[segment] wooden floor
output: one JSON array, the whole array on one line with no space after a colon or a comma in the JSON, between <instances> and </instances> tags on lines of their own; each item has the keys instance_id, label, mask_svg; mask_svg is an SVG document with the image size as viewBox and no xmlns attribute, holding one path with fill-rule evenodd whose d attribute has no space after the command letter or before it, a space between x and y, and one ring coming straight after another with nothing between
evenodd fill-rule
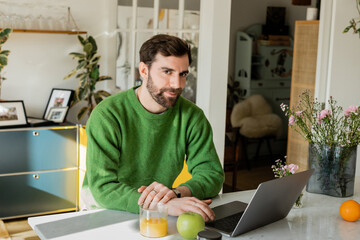
<instances>
[{"instance_id":1,"label":"wooden floor","mask_svg":"<svg viewBox=\"0 0 360 240\"><path fill-rule=\"evenodd\" d=\"M8 220L4 220L4 221L0 220L0 240L40 240L40 239L27 222L27 218L21 218L23 219Z\"/></svg>"}]
</instances>

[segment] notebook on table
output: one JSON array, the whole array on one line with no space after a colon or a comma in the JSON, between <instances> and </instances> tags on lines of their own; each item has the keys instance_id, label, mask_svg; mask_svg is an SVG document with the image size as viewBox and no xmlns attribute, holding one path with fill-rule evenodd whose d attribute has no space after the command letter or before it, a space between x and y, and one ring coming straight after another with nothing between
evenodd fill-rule
<instances>
[{"instance_id":1,"label":"notebook on table","mask_svg":"<svg viewBox=\"0 0 360 240\"><path fill-rule=\"evenodd\" d=\"M206 228L215 230L227 236L233 237L249 231L274 222L284 218L288 215L297 198L303 190L314 170L312 169L284 177L268 181L260 184L248 204L239 201L235 201L212 208L216 216L214 221L208 222L206 224Z\"/></svg>"}]
</instances>

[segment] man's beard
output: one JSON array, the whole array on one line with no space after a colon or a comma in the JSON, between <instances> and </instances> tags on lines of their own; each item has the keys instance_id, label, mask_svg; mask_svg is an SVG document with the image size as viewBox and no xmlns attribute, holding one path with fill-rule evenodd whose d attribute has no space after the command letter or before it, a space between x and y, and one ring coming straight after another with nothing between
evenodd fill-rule
<instances>
[{"instance_id":1,"label":"man's beard","mask_svg":"<svg viewBox=\"0 0 360 240\"><path fill-rule=\"evenodd\" d=\"M166 88L158 89L155 87L151 77L150 72L149 74L147 84L146 86L149 92L152 97L158 104L167 109L172 107L176 104L177 100L181 94L183 89L179 88L176 89L172 88ZM164 96L164 92L169 92L176 93L176 96L174 97L168 97Z\"/></svg>"}]
</instances>

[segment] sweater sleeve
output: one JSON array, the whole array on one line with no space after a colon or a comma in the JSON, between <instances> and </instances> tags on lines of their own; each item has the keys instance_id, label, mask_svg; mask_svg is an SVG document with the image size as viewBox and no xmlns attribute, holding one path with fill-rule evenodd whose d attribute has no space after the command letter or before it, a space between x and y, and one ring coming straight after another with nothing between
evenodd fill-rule
<instances>
[{"instance_id":1,"label":"sweater sleeve","mask_svg":"<svg viewBox=\"0 0 360 240\"><path fill-rule=\"evenodd\" d=\"M210 124L204 115L202 113L202 116L197 122L189 131L189 135L187 145L187 163L189 171L192 176L190 180L180 185L186 186L192 191L192 195L200 199L204 199L216 196L221 189L224 181L224 172L214 145L212 131Z\"/></svg>"},{"instance_id":2,"label":"sweater sleeve","mask_svg":"<svg viewBox=\"0 0 360 240\"><path fill-rule=\"evenodd\" d=\"M120 157L121 135L118 124L108 116L95 108L87 122L86 132L87 130L87 135L86 176L89 187L94 198L102 207L110 209L123 210L130 212L139 213L139 207L136 203L141 194L137 192L137 189L119 181L117 175L117 170L121 164L119 161Z\"/></svg>"}]
</instances>

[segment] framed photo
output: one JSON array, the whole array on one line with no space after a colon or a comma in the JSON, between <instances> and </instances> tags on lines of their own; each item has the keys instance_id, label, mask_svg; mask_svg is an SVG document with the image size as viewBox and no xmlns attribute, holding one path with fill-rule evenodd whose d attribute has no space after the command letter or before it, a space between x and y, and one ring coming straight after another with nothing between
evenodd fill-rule
<instances>
[{"instance_id":1,"label":"framed photo","mask_svg":"<svg viewBox=\"0 0 360 240\"><path fill-rule=\"evenodd\" d=\"M25 108L23 101L19 100L20 101L0 101L0 128L18 127L27 125L27 118Z\"/></svg>"},{"instance_id":2,"label":"framed photo","mask_svg":"<svg viewBox=\"0 0 360 240\"><path fill-rule=\"evenodd\" d=\"M51 108L64 107L69 107L71 103L74 92L74 90L69 89L65 89L53 88L51 92L50 97L47 104L43 117L45 120L49 113Z\"/></svg>"},{"instance_id":3,"label":"framed photo","mask_svg":"<svg viewBox=\"0 0 360 240\"><path fill-rule=\"evenodd\" d=\"M47 116L46 115L46 120L53 121L53 122L60 123L64 122L65 118L67 114L68 110L69 107L52 107L52 109L51 107Z\"/></svg>"}]
</instances>

